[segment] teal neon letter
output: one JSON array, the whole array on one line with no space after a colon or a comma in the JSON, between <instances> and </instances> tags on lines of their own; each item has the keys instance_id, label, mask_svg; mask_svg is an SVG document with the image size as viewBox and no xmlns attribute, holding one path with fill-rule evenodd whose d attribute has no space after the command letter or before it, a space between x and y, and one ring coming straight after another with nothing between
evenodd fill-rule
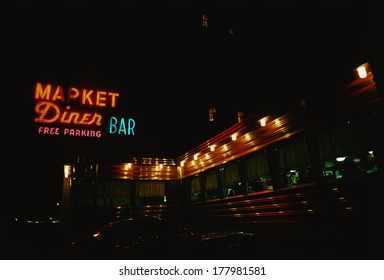
<instances>
[{"instance_id":1,"label":"teal neon letter","mask_svg":"<svg viewBox=\"0 0 384 280\"><path fill-rule=\"evenodd\" d=\"M127 119L127 123L126 124L124 118L121 118L119 126L119 128L117 128L117 125L118 121L116 117L111 117L110 120L110 126L109 130L110 134L114 134L117 132L118 134L131 135L135 135L134 130L135 126L135 122L134 119L131 118Z\"/></svg>"},{"instance_id":2,"label":"teal neon letter","mask_svg":"<svg viewBox=\"0 0 384 280\"><path fill-rule=\"evenodd\" d=\"M109 130L110 134L115 134L117 130L116 123L117 125L117 119L115 117L111 117L110 120L110 128Z\"/></svg>"}]
</instances>

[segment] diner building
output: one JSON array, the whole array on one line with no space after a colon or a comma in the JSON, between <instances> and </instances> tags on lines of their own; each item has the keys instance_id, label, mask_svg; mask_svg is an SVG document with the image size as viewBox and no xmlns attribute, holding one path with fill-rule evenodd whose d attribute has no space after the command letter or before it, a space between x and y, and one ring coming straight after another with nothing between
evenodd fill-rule
<instances>
[{"instance_id":1,"label":"diner building","mask_svg":"<svg viewBox=\"0 0 384 280\"><path fill-rule=\"evenodd\" d=\"M365 63L350 72L350 80L335 96L332 102L323 103L316 99L302 99L296 106L280 111L272 111L265 114L256 113L239 119L237 123L176 158L127 158L123 161L105 163L79 156L75 161L66 163L63 167L63 205L64 213L85 213L90 216L104 213L110 220L142 215L158 215L166 219L186 219L210 222L220 222L225 221L255 223L315 221L333 221L361 219L368 220L374 217L376 199L381 190L379 186L383 168L383 139L382 102L370 64Z\"/></svg>"}]
</instances>

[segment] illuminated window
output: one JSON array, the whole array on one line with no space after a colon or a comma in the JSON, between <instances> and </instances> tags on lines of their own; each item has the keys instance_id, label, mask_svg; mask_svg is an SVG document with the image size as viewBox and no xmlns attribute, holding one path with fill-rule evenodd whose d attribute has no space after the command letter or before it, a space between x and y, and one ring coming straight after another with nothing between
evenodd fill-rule
<instances>
[{"instance_id":1,"label":"illuminated window","mask_svg":"<svg viewBox=\"0 0 384 280\"><path fill-rule=\"evenodd\" d=\"M241 122L244 118L244 112L238 112L237 114L238 122Z\"/></svg>"},{"instance_id":2,"label":"illuminated window","mask_svg":"<svg viewBox=\"0 0 384 280\"><path fill-rule=\"evenodd\" d=\"M202 14L201 16L202 24L203 27L208 27L208 18L206 14Z\"/></svg>"},{"instance_id":3,"label":"illuminated window","mask_svg":"<svg viewBox=\"0 0 384 280\"><path fill-rule=\"evenodd\" d=\"M209 121L212 122L214 121L214 114L216 113L216 109L213 107L214 108L209 108Z\"/></svg>"}]
</instances>

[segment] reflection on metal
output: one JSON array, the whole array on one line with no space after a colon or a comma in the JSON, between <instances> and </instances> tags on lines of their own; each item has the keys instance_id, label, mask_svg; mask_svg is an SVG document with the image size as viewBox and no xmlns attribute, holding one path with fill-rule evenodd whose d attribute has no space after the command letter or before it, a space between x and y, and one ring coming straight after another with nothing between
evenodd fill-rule
<instances>
[{"instance_id":1,"label":"reflection on metal","mask_svg":"<svg viewBox=\"0 0 384 280\"><path fill-rule=\"evenodd\" d=\"M302 118L297 114L290 113L277 118L271 115L261 118L257 115L253 115L236 124L193 150L183 155L176 160L177 166L183 164L183 178L191 175L202 172L203 168L206 170L236 159L265 147L268 145L302 131L306 127L310 125L305 122L305 118ZM198 154L210 156L200 157L203 161L198 165L194 164L192 156ZM260 120L269 120L271 121L261 123ZM216 149L210 149L214 145Z\"/></svg>"},{"instance_id":2,"label":"reflection on metal","mask_svg":"<svg viewBox=\"0 0 384 280\"><path fill-rule=\"evenodd\" d=\"M115 164L100 164L99 169L99 176L104 178L115 179L138 180L177 180L179 177L179 173L178 169L176 165L172 159L160 158L134 158L126 162Z\"/></svg>"},{"instance_id":3,"label":"reflection on metal","mask_svg":"<svg viewBox=\"0 0 384 280\"><path fill-rule=\"evenodd\" d=\"M325 121L321 116L316 117L309 114L306 108L309 106L299 106L297 109L285 114L272 114L265 116L256 113L251 115L220 133L192 150L182 155L176 159L176 164L182 167L182 177L187 177L218 166L224 163L237 159L261 149L286 138L289 138L307 129ZM336 108L341 108L350 110L365 106L378 101L379 97L370 67L368 62L362 65L366 71L366 75L361 77L355 76L352 81L342 88L335 98L334 101ZM198 165L193 163L192 156L197 154L202 155L209 154L209 157L200 156L204 162ZM209 148L215 146L214 150Z\"/></svg>"}]
</instances>

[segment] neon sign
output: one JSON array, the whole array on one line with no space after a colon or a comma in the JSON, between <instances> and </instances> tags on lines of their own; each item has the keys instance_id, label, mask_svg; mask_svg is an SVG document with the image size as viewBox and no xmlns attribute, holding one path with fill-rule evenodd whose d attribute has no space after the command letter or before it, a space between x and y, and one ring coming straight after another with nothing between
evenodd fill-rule
<instances>
[{"instance_id":1,"label":"neon sign","mask_svg":"<svg viewBox=\"0 0 384 280\"><path fill-rule=\"evenodd\" d=\"M70 87L65 95L62 85L55 86L38 82L35 87L34 96L35 102L35 115L34 122L38 124L37 133L44 135L57 135L98 138L102 137L103 133L102 128L104 121L105 115L103 110L116 108L120 94L116 92L111 92L89 89L79 89L75 87ZM119 121L117 117L111 115L109 123L109 129L105 130L112 134L134 135L135 121L131 118L126 119L122 116Z\"/></svg>"}]
</instances>

